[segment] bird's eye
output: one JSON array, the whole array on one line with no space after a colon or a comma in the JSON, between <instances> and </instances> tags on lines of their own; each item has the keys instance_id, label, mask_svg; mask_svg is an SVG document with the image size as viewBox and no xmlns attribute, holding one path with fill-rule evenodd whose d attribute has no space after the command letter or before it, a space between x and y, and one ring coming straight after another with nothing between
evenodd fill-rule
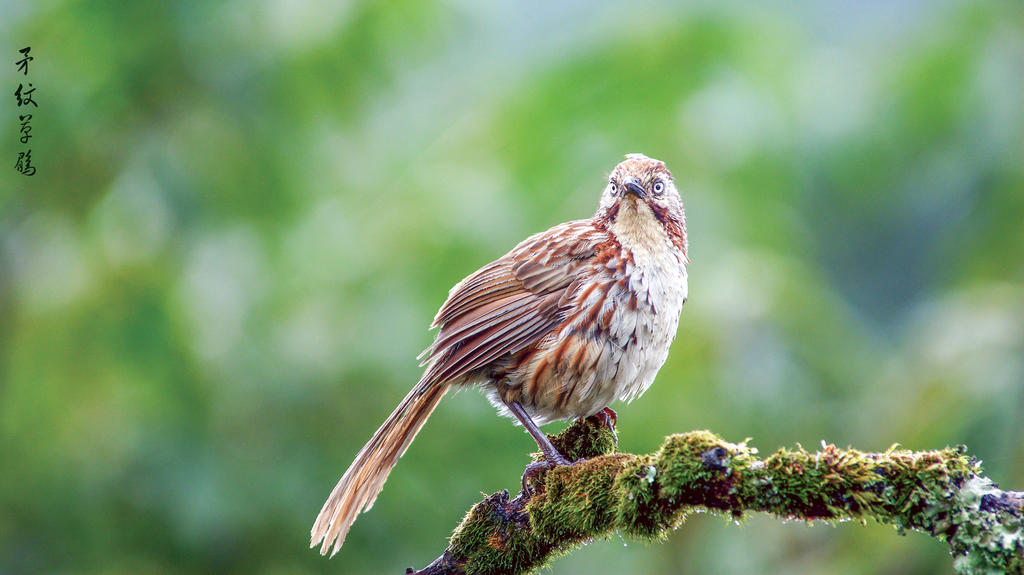
<instances>
[{"instance_id":1,"label":"bird's eye","mask_svg":"<svg viewBox=\"0 0 1024 575\"><path fill-rule=\"evenodd\" d=\"M663 193L664 189L664 183L660 181L659 181L654 184L653 189L655 195L659 195L659 196Z\"/></svg>"},{"instance_id":2,"label":"bird's eye","mask_svg":"<svg viewBox=\"0 0 1024 575\"><path fill-rule=\"evenodd\" d=\"M617 190L617 187L614 181L609 181L609 189L612 194L615 194Z\"/></svg>"}]
</instances>

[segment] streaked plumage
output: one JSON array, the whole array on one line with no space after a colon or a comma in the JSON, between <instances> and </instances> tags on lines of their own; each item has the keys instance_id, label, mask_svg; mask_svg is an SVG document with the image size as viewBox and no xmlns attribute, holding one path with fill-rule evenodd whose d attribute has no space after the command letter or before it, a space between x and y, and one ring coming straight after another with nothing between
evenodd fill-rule
<instances>
[{"instance_id":1,"label":"streaked plumage","mask_svg":"<svg viewBox=\"0 0 1024 575\"><path fill-rule=\"evenodd\" d=\"M506 416L514 413L509 406L520 404L535 424L596 414L617 399L631 400L647 390L667 356L687 294L685 217L681 200L664 163L633 153L614 169L594 218L564 223L526 239L503 257L487 265L454 286L432 323L440 329L434 343L424 352L427 369L422 378L359 453L326 502L312 529L312 545L321 544L321 553L338 550L358 512L370 509L391 469L447 390L452 386L477 385L484 389L492 403Z\"/></svg>"}]
</instances>

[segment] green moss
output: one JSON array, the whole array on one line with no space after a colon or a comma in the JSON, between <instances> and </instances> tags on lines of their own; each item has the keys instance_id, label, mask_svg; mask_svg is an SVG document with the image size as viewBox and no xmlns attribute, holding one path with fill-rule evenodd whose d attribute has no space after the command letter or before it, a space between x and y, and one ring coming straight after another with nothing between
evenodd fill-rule
<instances>
[{"instance_id":1,"label":"green moss","mask_svg":"<svg viewBox=\"0 0 1024 575\"><path fill-rule=\"evenodd\" d=\"M607 535L614 530L615 522L614 511L617 495L613 487L617 475L636 457L629 455L610 455L581 462L571 467L556 468L548 472L545 491L534 496L528 507L531 525L537 536L545 539L569 542L579 542Z\"/></svg>"},{"instance_id":2,"label":"green moss","mask_svg":"<svg viewBox=\"0 0 1024 575\"><path fill-rule=\"evenodd\" d=\"M549 437L554 446L571 461L582 459L587 459L616 452L616 439L614 433L604 425L598 416L592 416L583 420L578 420L560 433ZM535 458L539 458L539 454L535 454Z\"/></svg>"},{"instance_id":3,"label":"green moss","mask_svg":"<svg viewBox=\"0 0 1024 575\"><path fill-rule=\"evenodd\" d=\"M538 492L529 500L530 510L524 510L527 500L524 495L512 500L507 492L494 494L474 506L453 533L447 554L452 562L460 565L464 573L523 573L538 568L560 553L552 541L559 541L561 546L599 536L598 528L606 524L599 511L610 507L599 495L610 491L602 488L602 480L610 485L616 473L602 468L616 465L616 456L597 458L615 451L615 435L595 417L575 423L562 432L549 438L558 450L572 460L590 458L576 466L556 468L537 478L533 483ZM597 500L578 499L575 509L564 501L573 501L573 497L563 497L562 492L569 485L577 497L597 493ZM552 500L553 493L562 505L544 505Z\"/></svg>"},{"instance_id":4,"label":"green moss","mask_svg":"<svg viewBox=\"0 0 1024 575\"><path fill-rule=\"evenodd\" d=\"M472 508L452 535L450 548L446 553L453 564L458 564L463 572L470 574L507 574L527 572L541 566L550 558L552 546L543 539L534 536L529 528L529 519L523 511L523 500L509 499L508 492L501 492L490 496Z\"/></svg>"}]
</instances>

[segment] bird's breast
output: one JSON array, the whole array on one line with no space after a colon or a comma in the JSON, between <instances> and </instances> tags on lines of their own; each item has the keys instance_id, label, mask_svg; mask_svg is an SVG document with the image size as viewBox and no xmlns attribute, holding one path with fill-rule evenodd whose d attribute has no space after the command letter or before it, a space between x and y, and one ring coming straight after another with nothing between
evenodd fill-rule
<instances>
[{"instance_id":1,"label":"bird's breast","mask_svg":"<svg viewBox=\"0 0 1024 575\"><path fill-rule=\"evenodd\" d=\"M618 399L631 400L645 391L666 359L687 293L686 271L681 259L669 250L662 254L619 248L614 256L595 263L575 283L571 300L559 329L545 338L518 371L522 402L539 423L559 419L590 416Z\"/></svg>"}]
</instances>

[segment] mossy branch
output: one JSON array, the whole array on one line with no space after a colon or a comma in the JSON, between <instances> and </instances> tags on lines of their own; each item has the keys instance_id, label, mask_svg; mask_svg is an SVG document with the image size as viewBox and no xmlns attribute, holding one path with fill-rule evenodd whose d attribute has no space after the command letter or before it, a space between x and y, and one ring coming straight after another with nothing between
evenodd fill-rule
<instances>
[{"instance_id":1,"label":"mossy branch","mask_svg":"<svg viewBox=\"0 0 1024 575\"><path fill-rule=\"evenodd\" d=\"M615 453L613 433L594 418L574 424L551 440L570 459L587 458L570 467L557 467L529 479L529 488L511 500L507 491L494 493L475 505L455 530L445 553L422 571L407 570L406 574L518 574L531 572L587 541L608 537L617 531L644 540L661 540L693 511L713 511L739 519L749 512L763 512L787 519L838 521L871 519L903 529L924 532L950 545L956 571L963 574L1024 573L1024 493L1002 491L981 473L980 465L960 449L914 452L892 448L883 453L868 453L826 445L814 454L802 449L781 449L762 459L752 446L730 443L709 432L699 431L669 436L657 453L645 455Z\"/></svg>"}]
</instances>

